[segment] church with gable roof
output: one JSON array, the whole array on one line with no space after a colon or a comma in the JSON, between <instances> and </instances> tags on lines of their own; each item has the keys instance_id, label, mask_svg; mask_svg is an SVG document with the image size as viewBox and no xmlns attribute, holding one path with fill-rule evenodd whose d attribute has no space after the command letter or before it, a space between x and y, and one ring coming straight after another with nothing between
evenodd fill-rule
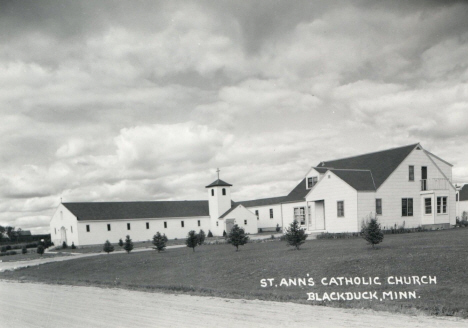
<instances>
[{"instance_id":1,"label":"church with gable roof","mask_svg":"<svg viewBox=\"0 0 468 328\"><path fill-rule=\"evenodd\" d=\"M452 183L452 165L425 149L419 143L351 157L321 162L311 168L296 186L285 196L235 202L231 198L231 184L219 179L219 170L217 180L206 186L208 200L190 201L93 202L61 203L51 218L50 227L52 241L57 245L66 242L77 246L101 244L108 240L114 243L129 234L134 241L149 241L158 230L170 239L185 238L190 230L210 232L215 236L221 236L236 224L252 235L260 231L275 231L277 227L284 229L296 219L307 233L334 232L359 232L363 221L370 216L376 216L383 228L402 227L408 228L423 227L431 229L448 228L455 224L456 210L456 189Z\"/></svg>"}]
</instances>

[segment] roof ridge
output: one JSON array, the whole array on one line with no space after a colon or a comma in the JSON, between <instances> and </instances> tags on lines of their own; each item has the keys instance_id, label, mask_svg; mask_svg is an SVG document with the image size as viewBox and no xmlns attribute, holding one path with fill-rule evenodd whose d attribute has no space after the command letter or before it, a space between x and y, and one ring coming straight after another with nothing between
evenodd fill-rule
<instances>
[{"instance_id":1,"label":"roof ridge","mask_svg":"<svg viewBox=\"0 0 468 328\"><path fill-rule=\"evenodd\" d=\"M330 162L347 159L354 158L366 155L374 154L383 152L393 150L399 149L411 146L415 146L415 147L420 144L419 141L418 143L406 145L405 146L395 147L387 149L371 152L361 154L357 155L340 158L331 160L321 161L320 164L328 162ZM320 168L322 167L318 166L316 167ZM321 168L325 168L327 167L323 167Z\"/></svg>"},{"instance_id":2,"label":"roof ridge","mask_svg":"<svg viewBox=\"0 0 468 328\"><path fill-rule=\"evenodd\" d=\"M63 202L60 204L94 204L113 203L146 203L153 202L151 203L162 202L197 202L199 201L208 202L208 200L149 200L147 201L93 201L73 202Z\"/></svg>"},{"instance_id":3,"label":"roof ridge","mask_svg":"<svg viewBox=\"0 0 468 328\"><path fill-rule=\"evenodd\" d=\"M370 169L339 169L329 168L329 170L335 171L339 170L344 171L368 171L372 173Z\"/></svg>"}]
</instances>

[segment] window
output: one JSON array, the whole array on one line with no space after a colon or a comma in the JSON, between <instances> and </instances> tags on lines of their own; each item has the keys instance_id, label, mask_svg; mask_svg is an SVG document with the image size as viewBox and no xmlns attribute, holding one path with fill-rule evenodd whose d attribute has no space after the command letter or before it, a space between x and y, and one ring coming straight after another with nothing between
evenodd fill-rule
<instances>
[{"instance_id":1,"label":"window","mask_svg":"<svg viewBox=\"0 0 468 328\"><path fill-rule=\"evenodd\" d=\"M71 225L71 233L73 233L73 227Z\"/></svg>"},{"instance_id":2,"label":"window","mask_svg":"<svg viewBox=\"0 0 468 328\"><path fill-rule=\"evenodd\" d=\"M269 210L270 214L270 219L273 219L273 209L271 209Z\"/></svg>"},{"instance_id":3,"label":"window","mask_svg":"<svg viewBox=\"0 0 468 328\"><path fill-rule=\"evenodd\" d=\"M300 225L305 225L305 208L303 207L296 207L298 208L294 208L294 219L300 223Z\"/></svg>"},{"instance_id":4,"label":"window","mask_svg":"<svg viewBox=\"0 0 468 328\"><path fill-rule=\"evenodd\" d=\"M255 215L257 216L257 220L259 220L259 211L257 210L255 210Z\"/></svg>"},{"instance_id":5,"label":"window","mask_svg":"<svg viewBox=\"0 0 468 328\"><path fill-rule=\"evenodd\" d=\"M376 214L378 215L382 215L382 199L376 199Z\"/></svg>"},{"instance_id":6,"label":"window","mask_svg":"<svg viewBox=\"0 0 468 328\"><path fill-rule=\"evenodd\" d=\"M309 177L308 180L308 189L312 188L317 182L317 179L319 178L315 177Z\"/></svg>"},{"instance_id":7,"label":"window","mask_svg":"<svg viewBox=\"0 0 468 328\"><path fill-rule=\"evenodd\" d=\"M432 199L430 198L426 198L424 199L425 203L425 214L431 214L432 212L432 201L431 203Z\"/></svg>"},{"instance_id":8,"label":"window","mask_svg":"<svg viewBox=\"0 0 468 328\"><path fill-rule=\"evenodd\" d=\"M181 227L184 227L184 221L181 221Z\"/></svg>"},{"instance_id":9,"label":"window","mask_svg":"<svg viewBox=\"0 0 468 328\"><path fill-rule=\"evenodd\" d=\"M147 223L146 221L146 229L149 229L149 225L150 226L148 221Z\"/></svg>"},{"instance_id":10,"label":"window","mask_svg":"<svg viewBox=\"0 0 468 328\"><path fill-rule=\"evenodd\" d=\"M130 223L127 223L127 230L131 230L131 226Z\"/></svg>"},{"instance_id":11,"label":"window","mask_svg":"<svg viewBox=\"0 0 468 328\"><path fill-rule=\"evenodd\" d=\"M214 189L211 190L211 195L214 196Z\"/></svg>"},{"instance_id":12,"label":"window","mask_svg":"<svg viewBox=\"0 0 468 328\"><path fill-rule=\"evenodd\" d=\"M218 220L216 223L216 226L218 226Z\"/></svg>"},{"instance_id":13,"label":"window","mask_svg":"<svg viewBox=\"0 0 468 328\"><path fill-rule=\"evenodd\" d=\"M167 222L165 220L164 224L164 228L167 228Z\"/></svg>"},{"instance_id":14,"label":"window","mask_svg":"<svg viewBox=\"0 0 468 328\"><path fill-rule=\"evenodd\" d=\"M402 198L402 216L413 216L413 198Z\"/></svg>"},{"instance_id":15,"label":"window","mask_svg":"<svg viewBox=\"0 0 468 328\"><path fill-rule=\"evenodd\" d=\"M247 220L244 220L244 225L247 225Z\"/></svg>"},{"instance_id":16,"label":"window","mask_svg":"<svg viewBox=\"0 0 468 328\"><path fill-rule=\"evenodd\" d=\"M344 201L337 201L337 216L340 217L344 217Z\"/></svg>"},{"instance_id":17,"label":"window","mask_svg":"<svg viewBox=\"0 0 468 328\"><path fill-rule=\"evenodd\" d=\"M447 213L447 197L437 197L437 213L440 214L442 213L443 214Z\"/></svg>"},{"instance_id":18,"label":"window","mask_svg":"<svg viewBox=\"0 0 468 328\"><path fill-rule=\"evenodd\" d=\"M90 232L90 225L86 225L86 231L89 232Z\"/></svg>"},{"instance_id":19,"label":"window","mask_svg":"<svg viewBox=\"0 0 468 328\"><path fill-rule=\"evenodd\" d=\"M107 224L107 231L111 231L111 224Z\"/></svg>"},{"instance_id":20,"label":"window","mask_svg":"<svg viewBox=\"0 0 468 328\"><path fill-rule=\"evenodd\" d=\"M225 196L226 194L226 190L224 187L222 190L222 195Z\"/></svg>"},{"instance_id":21,"label":"window","mask_svg":"<svg viewBox=\"0 0 468 328\"><path fill-rule=\"evenodd\" d=\"M56 235L56 228L54 228L55 232Z\"/></svg>"},{"instance_id":22,"label":"window","mask_svg":"<svg viewBox=\"0 0 468 328\"><path fill-rule=\"evenodd\" d=\"M414 166L409 166L409 181L414 181Z\"/></svg>"},{"instance_id":23,"label":"window","mask_svg":"<svg viewBox=\"0 0 468 328\"><path fill-rule=\"evenodd\" d=\"M198 225L200 228L201 223L199 219L198 221Z\"/></svg>"}]
</instances>

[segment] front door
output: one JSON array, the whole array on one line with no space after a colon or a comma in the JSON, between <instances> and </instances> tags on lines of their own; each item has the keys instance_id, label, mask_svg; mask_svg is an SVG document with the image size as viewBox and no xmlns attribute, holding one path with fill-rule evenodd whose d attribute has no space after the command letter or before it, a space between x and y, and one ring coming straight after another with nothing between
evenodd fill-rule
<instances>
[{"instance_id":1,"label":"front door","mask_svg":"<svg viewBox=\"0 0 468 328\"><path fill-rule=\"evenodd\" d=\"M315 229L318 230L324 230L325 228L325 213L324 202L323 200L321 201L316 201L315 204Z\"/></svg>"},{"instance_id":2,"label":"front door","mask_svg":"<svg viewBox=\"0 0 468 328\"><path fill-rule=\"evenodd\" d=\"M67 243L66 230L63 226L60 230L61 234L61 244L63 244L63 242Z\"/></svg>"},{"instance_id":3,"label":"front door","mask_svg":"<svg viewBox=\"0 0 468 328\"><path fill-rule=\"evenodd\" d=\"M226 233L229 234L229 233L232 229L234 225L234 221L236 220L233 219L226 219Z\"/></svg>"}]
</instances>

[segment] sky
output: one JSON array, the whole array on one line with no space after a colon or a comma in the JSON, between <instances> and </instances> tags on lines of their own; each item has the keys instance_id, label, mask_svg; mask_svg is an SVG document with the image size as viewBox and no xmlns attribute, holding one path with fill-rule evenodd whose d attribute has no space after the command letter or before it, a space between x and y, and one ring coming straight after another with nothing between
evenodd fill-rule
<instances>
[{"instance_id":1,"label":"sky","mask_svg":"<svg viewBox=\"0 0 468 328\"><path fill-rule=\"evenodd\" d=\"M453 182L468 182L468 3L461 1L224 1L46 1L0 0L0 225L10 225L37 233L48 233L49 220L61 202L96 201L180 200L207 199L205 186L216 179L216 168L220 168L220 178L232 184L232 198L236 201L287 195L312 167L323 161L417 143L453 165Z\"/></svg>"}]
</instances>

